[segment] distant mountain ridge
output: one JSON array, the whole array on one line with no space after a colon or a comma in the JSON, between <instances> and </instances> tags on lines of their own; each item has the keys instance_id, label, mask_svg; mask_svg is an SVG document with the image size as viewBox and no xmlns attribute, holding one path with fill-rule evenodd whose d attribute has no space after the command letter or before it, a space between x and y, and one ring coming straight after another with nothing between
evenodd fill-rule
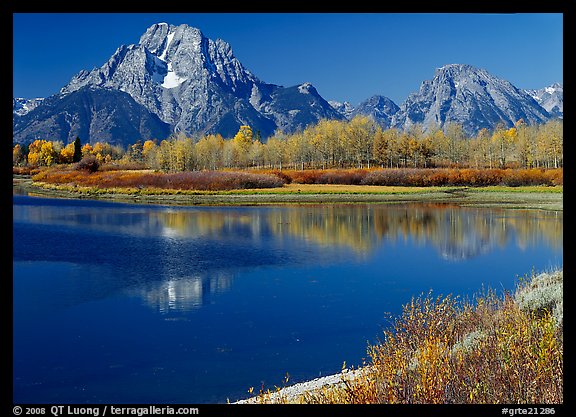
<instances>
[{"instance_id":1,"label":"distant mountain ridge","mask_svg":"<svg viewBox=\"0 0 576 417\"><path fill-rule=\"evenodd\" d=\"M419 122L426 128L443 126L447 123L457 123L462 125L466 134L473 135L482 128L493 129L499 122L511 127L520 119L529 124L545 123L552 116L526 92L517 88L507 81L496 77L481 69L462 64L450 64L437 69L432 80L427 80L422 83L418 92L412 93L400 107L399 111L394 115L392 126L404 129Z\"/></svg>"},{"instance_id":2,"label":"distant mountain ridge","mask_svg":"<svg viewBox=\"0 0 576 417\"><path fill-rule=\"evenodd\" d=\"M331 106L348 119L351 119L358 115L370 116L380 125L384 128L391 128L393 117L399 110L399 106L390 99L381 95L375 95L360 103L356 108L352 106L347 102L341 103L334 101L329 102Z\"/></svg>"},{"instance_id":3,"label":"distant mountain ridge","mask_svg":"<svg viewBox=\"0 0 576 417\"><path fill-rule=\"evenodd\" d=\"M20 143L37 139L60 140L66 144L78 137L82 138L90 138L92 143L98 141L124 145L134 142L142 137L167 137L171 130L170 125L162 121L154 114L149 112L145 107L138 103L128 94L118 90L84 87L63 96L58 95L49 97L43 100L42 105L21 116L15 117L13 127L15 136L28 139ZM82 140L88 143L87 139Z\"/></svg>"},{"instance_id":4,"label":"distant mountain ridge","mask_svg":"<svg viewBox=\"0 0 576 417\"><path fill-rule=\"evenodd\" d=\"M105 139L117 143L132 143L138 139L163 139L176 132L191 134L219 133L226 137L232 137L242 125L247 124L264 139L278 130L291 134L323 119L347 120L357 115L368 115L385 128L394 127L403 129L420 122L426 127L436 127L452 122L462 124L467 134L474 134L481 128L492 128L500 122L510 125L521 118L530 124L543 122L553 117L563 117L562 85L549 89L523 91L481 69L461 64L450 64L436 70L434 78L423 82L418 92L412 93L401 106L384 96L375 95L354 107L347 103L327 102L313 85L307 82L291 87L285 87L261 81L240 63L229 44L220 39L214 41L205 37L200 30L184 24L179 26L160 23L149 26L137 44L121 45L105 64L98 68L80 71L56 94L45 99L13 99L13 142L22 143L48 137L70 142L81 132L86 143Z\"/></svg>"}]
</instances>

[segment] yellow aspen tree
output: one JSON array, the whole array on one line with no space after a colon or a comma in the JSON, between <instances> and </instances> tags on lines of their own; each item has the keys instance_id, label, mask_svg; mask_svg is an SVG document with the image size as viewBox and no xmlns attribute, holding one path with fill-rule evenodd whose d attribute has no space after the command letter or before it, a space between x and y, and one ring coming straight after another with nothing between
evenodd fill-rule
<instances>
[{"instance_id":1,"label":"yellow aspen tree","mask_svg":"<svg viewBox=\"0 0 576 417\"><path fill-rule=\"evenodd\" d=\"M40 154L40 162L47 166L51 166L52 164L57 162L57 158L58 154L54 147L53 141L44 141L41 147Z\"/></svg>"},{"instance_id":2,"label":"yellow aspen tree","mask_svg":"<svg viewBox=\"0 0 576 417\"><path fill-rule=\"evenodd\" d=\"M161 170L165 172L170 171L171 167L170 160L171 146L171 142L167 140L162 140L159 145L157 150L155 153L155 166Z\"/></svg>"},{"instance_id":3,"label":"yellow aspen tree","mask_svg":"<svg viewBox=\"0 0 576 417\"><path fill-rule=\"evenodd\" d=\"M379 127L376 131L374 136L372 154L376 162L380 163L382 168L386 162L388 158L389 144L386 136L385 136L381 127Z\"/></svg>"},{"instance_id":4,"label":"yellow aspen tree","mask_svg":"<svg viewBox=\"0 0 576 417\"><path fill-rule=\"evenodd\" d=\"M264 161L264 146L259 140L255 140L252 144L249 151L249 159L251 160L252 166L260 167Z\"/></svg>"},{"instance_id":5,"label":"yellow aspen tree","mask_svg":"<svg viewBox=\"0 0 576 417\"><path fill-rule=\"evenodd\" d=\"M509 154L515 139L516 135L516 128L513 127L507 130L501 123L495 130L492 136L492 142L495 146L498 156L500 169L506 167L507 158Z\"/></svg>"},{"instance_id":6,"label":"yellow aspen tree","mask_svg":"<svg viewBox=\"0 0 576 417\"><path fill-rule=\"evenodd\" d=\"M358 168L362 168L363 164L366 164L369 169L372 157L372 151L374 138L376 131L376 124L369 116L355 116L348 124L345 133L350 154L357 164Z\"/></svg>"},{"instance_id":7,"label":"yellow aspen tree","mask_svg":"<svg viewBox=\"0 0 576 417\"><path fill-rule=\"evenodd\" d=\"M92 154L93 152L93 146L88 143L87 143L82 146L82 156L84 157Z\"/></svg>"},{"instance_id":8,"label":"yellow aspen tree","mask_svg":"<svg viewBox=\"0 0 576 417\"><path fill-rule=\"evenodd\" d=\"M286 141L286 136L280 132L277 132L273 137L269 138L266 145L267 151L266 156L267 154L268 161L272 168L276 168L277 165L281 171L286 160L286 150L287 146Z\"/></svg>"},{"instance_id":9,"label":"yellow aspen tree","mask_svg":"<svg viewBox=\"0 0 576 417\"><path fill-rule=\"evenodd\" d=\"M234 145L235 163L242 167L246 167L248 165L250 149L253 141L253 133L251 127L247 125L242 125L232 140L232 144Z\"/></svg>"},{"instance_id":10,"label":"yellow aspen tree","mask_svg":"<svg viewBox=\"0 0 576 417\"><path fill-rule=\"evenodd\" d=\"M175 165L173 169L177 171L189 171L194 170L195 166L194 144L192 139L188 137L180 137L175 140L173 150L174 151Z\"/></svg>"},{"instance_id":11,"label":"yellow aspen tree","mask_svg":"<svg viewBox=\"0 0 576 417\"><path fill-rule=\"evenodd\" d=\"M29 145L29 150L28 154L27 159L29 165L36 166L40 164L40 152L42 144L45 140L38 140L38 139L34 141Z\"/></svg>"},{"instance_id":12,"label":"yellow aspen tree","mask_svg":"<svg viewBox=\"0 0 576 417\"><path fill-rule=\"evenodd\" d=\"M143 144L142 155L143 159L145 162L147 166L153 166L154 164L155 157L155 153L157 146L154 140L146 140Z\"/></svg>"},{"instance_id":13,"label":"yellow aspen tree","mask_svg":"<svg viewBox=\"0 0 576 417\"><path fill-rule=\"evenodd\" d=\"M72 142L67 145L61 149L59 157L60 162L63 163L72 163L73 161L75 149L74 142Z\"/></svg>"}]
</instances>

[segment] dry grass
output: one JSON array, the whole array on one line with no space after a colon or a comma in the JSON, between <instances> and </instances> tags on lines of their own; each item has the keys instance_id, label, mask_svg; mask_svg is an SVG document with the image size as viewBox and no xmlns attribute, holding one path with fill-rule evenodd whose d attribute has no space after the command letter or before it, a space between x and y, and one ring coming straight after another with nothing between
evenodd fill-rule
<instances>
[{"instance_id":1,"label":"dry grass","mask_svg":"<svg viewBox=\"0 0 576 417\"><path fill-rule=\"evenodd\" d=\"M263 189L255 189L250 191L269 193L285 193L318 194L394 194L417 193L439 191L444 190L440 187L419 187L397 186L380 186L358 185L330 184L308 184L290 183L277 188Z\"/></svg>"},{"instance_id":2,"label":"dry grass","mask_svg":"<svg viewBox=\"0 0 576 417\"><path fill-rule=\"evenodd\" d=\"M557 271L521 282L513 295L498 296L491 290L477 297L474 302L466 302L451 296L434 298L431 293L415 298L403 308L403 312L384 333L381 342L368 348L370 363L363 372L354 374L354 378L343 376L342 382L310 391L289 399L280 393L261 392L254 402L333 404L499 404L563 404L563 330L561 307L563 272Z\"/></svg>"}]
</instances>

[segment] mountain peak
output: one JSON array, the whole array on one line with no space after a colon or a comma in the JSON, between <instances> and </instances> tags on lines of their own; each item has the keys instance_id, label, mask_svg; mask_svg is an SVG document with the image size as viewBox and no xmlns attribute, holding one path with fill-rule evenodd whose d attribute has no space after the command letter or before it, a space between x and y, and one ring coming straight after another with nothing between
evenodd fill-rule
<instances>
[{"instance_id":1,"label":"mountain peak","mask_svg":"<svg viewBox=\"0 0 576 417\"><path fill-rule=\"evenodd\" d=\"M309 82L304 82L298 86L298 91L303 94L308 94L313 93L317 94L317 91L313 85Z\"/></svg>"},{"instance_id":2,"label":"mountain peak","mask_svg":"<svg viewBox=\"0 0 576 417\"><path fill-rule=\"evenodd\" d=\"M493 76L485 70L466 64L449 64L436 69L432 80L427 80L422 83L419 91L410 95L402 105L400 111L394 115L393 126L405 128L418 123L423 125L425 129L441 127L448 123L460 123L468 135L473 135L482 128L492 129L497 123L502 122L511 127L517 120L522 119L531 124L541 123L547 120L550 116L546 110L539 105L525 92L517 88L507 81Z\"/></svg>"},{"instance_id":3,"label":"mountain peak","mask_svg":"<svg viewBox=\"0 0 576 417\"><path fill-rule=\"evenodd\" d=\"M467 79L471 77L476 80L483 79L491 78L496 79L484 69L475 67L471 65L467 64L448 64L436 69L434 73L434 79L459 79L463 80Z\"/></svg>"},{"instance_id":4,"label":"mountain peak","mask_svg":"<svg viewBox=\"0 0 576 417\"><path fill-rule=\"evenodd\" d=\"M142 36L141 36L138 44L146 47L150 52L155 53L159 51L163 47L165 47L165 40L167 36L173 28L173 26L171 26L166 23L161 23L157 24L154 24L148 28Z\"/></svg>"},{"instance_id":5,"label":"mountain peak","mask_svg":"<svg viewBox=\"0 0 576 417\"><path fill-rule=\"evenodd\" d=\"M342 118L321 96L310 82L286 88L273 84L264 83L246 69L234 55L230 44L221 39L213 40L204 36L200 29L183 24L177 25L160 22L147 27L137 44L120 46L105 64L90 71L80 71L60 92L61 99L85 87L119 91L126 94L174 130L189 133L219 133L225 136L235 134L241 125L249 125L266 137L277 129L287 132L302 128L323 118Z\"/></svg>"},{"instance_id":6,"label":"mountain peak","mask_svg":"<svg viewBox=\"0 0 576 417\"><path fill-rule=\"evenodd\" d=\"M463 70L474 70L478 69L469 64L456 63L452 63L450 64L446 64L439 68L436 69L439 70L448 70L452 69Z\"/></svg>"}]
</instances>

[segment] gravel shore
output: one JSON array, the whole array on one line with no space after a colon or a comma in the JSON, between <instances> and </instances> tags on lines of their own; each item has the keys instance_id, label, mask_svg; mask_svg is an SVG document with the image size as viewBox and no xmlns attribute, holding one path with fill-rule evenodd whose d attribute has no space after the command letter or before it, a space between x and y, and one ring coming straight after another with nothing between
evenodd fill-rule
<instances>
[{"instance_id":1,"label":"gravel shore","mask_svg":"<svg viewBox=\"0 0 576 417\"><path fill-rule=\"evenodd\" d=\"M348 380L352 380L365 372L369 368L361 368L354 370L345 370L337 374L317 378L312 380L299 383L280 389L279 391L271 392L260 397L257 396L235 402L234 404L246 404L269 403L299 403L305 393L310 393L337 385L343 384Z\"/></svg>"}]
</instances>

